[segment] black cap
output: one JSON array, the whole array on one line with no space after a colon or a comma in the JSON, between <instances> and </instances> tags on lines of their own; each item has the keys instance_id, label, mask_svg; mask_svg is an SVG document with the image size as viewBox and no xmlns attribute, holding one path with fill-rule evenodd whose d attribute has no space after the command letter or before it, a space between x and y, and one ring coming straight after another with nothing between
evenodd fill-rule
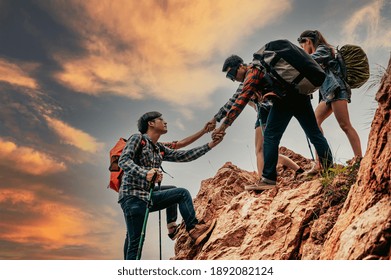
<instances>
[{"instance_id":1,"label":"black cap","mask_svg":"<svg viewBox=\"0 0 391 280\"><path fill-rule=\"evenodd\" d=\"M222 71L222 72L226 72L228 68L238 67L239 65L243 64L243 59L240 57L236 55L232 55L226 59L223 66Z\"/></svg>"},{"instance_id":2,"label":"black cap","mask_svg":"<svg viewBox=\"0 0 391 280\"><path fill-rule=\"evenodd\" d=\"M156 111L151 111L153 112L148 112L144 114L139 118L138 123L138 129L140 133L146 133L148 128L148 122L154 119L158 118L162 116L162 114Z\"/></svg>"}]
</instances>

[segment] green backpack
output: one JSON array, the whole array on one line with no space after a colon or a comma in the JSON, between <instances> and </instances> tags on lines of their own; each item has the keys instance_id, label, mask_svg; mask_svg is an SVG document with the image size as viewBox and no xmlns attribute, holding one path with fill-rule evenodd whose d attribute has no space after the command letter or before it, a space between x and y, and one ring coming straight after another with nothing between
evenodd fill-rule
<instances>
[{"instance_id":1,"label":"green backpack","mask_svg":"<svg viewBox=\"0 0 391 280\"><path fill-rule=\"evenodd\" d=\"M362 86L370 77L370 73L368 59L366 54L361 47L354 45L350 45L349 44L342 46L339 50L337 47L337 61L339 62L341 69L343 78L344 78L351 88L358 88Z\"/></svg>"}]
</instances>

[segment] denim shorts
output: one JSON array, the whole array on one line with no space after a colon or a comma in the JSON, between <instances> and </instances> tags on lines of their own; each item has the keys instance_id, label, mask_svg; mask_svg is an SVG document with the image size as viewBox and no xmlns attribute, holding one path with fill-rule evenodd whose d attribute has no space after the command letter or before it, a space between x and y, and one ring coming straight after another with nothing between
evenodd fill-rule
<instances>
[{"instance_id":1,"label":"denim shorts","mask_svg":"<svg viewBox=\"0 0 391 280\"><path fill-rule=\"evenodd\" d=\"M327 103L325 104L329 104L334 101L341 100L347 100L348 103L352 102L351 101L351 94L346 90L338 88L334 93L334 97L330 99L331 98L325 98L325 96L323 94L319 93L319 102L324 101Z\"/></svg>"}]
</instances>

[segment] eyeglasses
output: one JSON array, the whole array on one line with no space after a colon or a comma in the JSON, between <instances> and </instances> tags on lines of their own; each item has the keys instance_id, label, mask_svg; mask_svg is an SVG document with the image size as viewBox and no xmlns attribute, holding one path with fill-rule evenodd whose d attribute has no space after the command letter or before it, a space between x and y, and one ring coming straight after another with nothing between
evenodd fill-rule
<instances>
[{"instance_id":1,"label":"eyeglasses","mask_svg":"<svg viewBox=\"0 0 391 280\"><path fill-rule=\"evenodd\" d=\"M239 66L231 68L230 69L227 73L226 76L226 78L231 80L234 81L235 81L237 74Z\"/></svg>"}]
</instances>

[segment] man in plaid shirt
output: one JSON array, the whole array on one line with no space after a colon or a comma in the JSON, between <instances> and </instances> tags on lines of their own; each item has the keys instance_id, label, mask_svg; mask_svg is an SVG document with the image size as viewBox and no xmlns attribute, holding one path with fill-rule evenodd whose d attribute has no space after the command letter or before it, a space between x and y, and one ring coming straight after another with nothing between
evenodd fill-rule
<instances>
[{"instance_id":1,"label":"man in plaid shirt","mask_svg":"<svg viewBox=\"0 0 391 280\"><path fill-rule=\"evenodd\" d=\"M146 209L150 183L156 172L157 174L155 182L160 183L162 179L162 173L158 171L162 161L183 162L188 162L196 159L205 154L222 141L224 133L217 134L214 140L202 146L188 150L174 150L167 147L158 142L161 135L167 133L167 124L163 119L161 113L157 112L149 112L142 115L138 122L138 128L141 134L132 135L128 141L119 159L118 165L124 172L121 185L119 192L119 202L124 213L127 229L127 238L125 259L136 259L138 246L142 229L143 222ZM213 229L216 222L216 219L207 224L199 223L196 217L192 199L189 191L183 188L172 188L163 190L155 191L152 194L152 203L150 211L156 211L170 207L175 207L178 203L180 212L185 222L186 229L196 245L205 240ZM136 152L143 138L146 142L138 159L134 158ZM173 217L167 217L168 221Z\"/></svg>"}]
</instances>

